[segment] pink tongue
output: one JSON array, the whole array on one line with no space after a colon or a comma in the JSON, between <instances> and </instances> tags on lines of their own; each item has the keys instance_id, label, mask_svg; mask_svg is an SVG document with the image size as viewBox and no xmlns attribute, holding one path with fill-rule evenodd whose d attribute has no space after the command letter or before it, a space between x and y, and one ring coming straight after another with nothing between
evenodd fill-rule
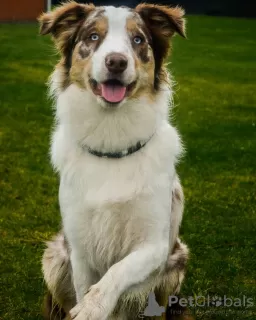
<instances>
[{"instance_id":1,"label":"pink tongue","mask_svg":"<svg viewBox=\"0 0 256 320\"><path fill-rule=\"evenodd\" d=\"M120 102L124 98L126 91L126 87L120 85L110 84L103 84L101 85L102 91L102 96L109 102L115 103Z\"/></svg>"}]
</instances>

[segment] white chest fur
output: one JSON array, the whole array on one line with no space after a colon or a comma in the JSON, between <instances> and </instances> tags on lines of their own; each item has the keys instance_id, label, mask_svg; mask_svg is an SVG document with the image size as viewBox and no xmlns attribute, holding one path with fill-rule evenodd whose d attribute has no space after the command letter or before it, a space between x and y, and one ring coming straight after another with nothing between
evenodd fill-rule
<instances>
[{"instance_id":1,"label":"white chest fur","mask_svg":"<svg viewBox=\"0 0 256 320\"><path fill-rule=\"evenodd\" d=\"M172 138L173 129L166 124L166 128L161 129L144 148L134 154L121 159L105 159L96 157L79 150L73 150L73 155L66 159L61 175L60 193L59 198L65 231L71 244L85 251L92 267L97 269L100 273L106 271L112 264L126 256L137 244L150 239L154 242L155 237L168 237L170 219L171 183L174 172L174 162L173 153L170 147L166 147L165 140Z\"/></svg>"},{"instance_id":2,"label":"white chest fur","mask_svg":"<svg viewBox=\"0 0 256 320\"><path fill-rule=\"evenodd\" d=\"M102 112L92 105L83 105L79 96L80 92L74 92L74 88L59 99L57 106L58 124L53 135L52 146L52 160L54 165L60 173L60 187L59 198L64 229L72 249L77 250L81 255L85 255L92 268L103 274L114 263L122 259L138 245L144 242L153 242L169 239L170 221L171 190L175 170L174 166L181 150L179 138L175 129L169 125L166 119L167 108L166 97L152 105L130 105L129 111L122 109L118 123L116 114L103 117ZM94 147L118 148L121 142L127 147L133 142L153 135L145 147L133 154L120 159L109 159L99 158L84 151L79 146L79 142L85 141ZM158 102L164 102L161 108Z\"/></svg>"}]
</instances>

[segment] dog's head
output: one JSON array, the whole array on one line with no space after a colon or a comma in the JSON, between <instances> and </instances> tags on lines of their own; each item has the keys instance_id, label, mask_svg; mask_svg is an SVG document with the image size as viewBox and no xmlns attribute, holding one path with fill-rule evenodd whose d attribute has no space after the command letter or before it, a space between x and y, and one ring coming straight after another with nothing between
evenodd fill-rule
<instances>
[{"instance_id":1,"label":"dog's head","mask_svg":"<svg viewBox=\"0 0 256 320\"><path fill-rule=\"evenodd\" d=\"M79 4L75 2L70 2L57 8L52 12L42 14L39 20L41 25L40 34L52 34L56 45L62 57L59 67L64 69L64 76L62 80L62 90L72 83L83 89L91 92L102 106L108 106L119 105L128 99L137 98L142 94L154 95L159 89L162 81L166 80L163 65L164 59L167 57L170 45L170 39L176 32L185 37L185 30L183 17L184 13L182 9L178 7L172 8L158 5L140 4L134 9L123 7L96 7L92 4Z\"/></svg>"}]
</instances>

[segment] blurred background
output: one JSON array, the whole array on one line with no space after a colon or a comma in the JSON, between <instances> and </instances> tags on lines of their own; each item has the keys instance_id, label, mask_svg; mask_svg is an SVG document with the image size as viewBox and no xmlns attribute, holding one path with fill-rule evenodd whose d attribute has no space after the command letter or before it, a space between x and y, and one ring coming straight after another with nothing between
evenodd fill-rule
<instances>
[{"instance_id":1,"label":"blurred background","mask_svg":"<svg viewBox=\"0 0 256 320\"><path fill-rule=\"evenodd\" d=\"M209 296L212 303L209 307L191 308L197 319L232 320L256 320L256 314L256 159L256 19L256 0L183 0L170 2L163 0L163 4L180 4L187 11L187 41L175 35L172 41L172 52L167 65L175 80L174 89L174 107L170 120L180 131L187 152L177 168L184 188L186 203L181 235L190 248L191 256L181 296ZM41 12L50 8L57 1L31 0L1 0L0 11L0 320L41 320L41 305L45 290L41 269L41 259L45 242L60 229L60 217L58 203L58 177L53 173L48 154L53 118L52 102L47 98L46 82L58 59L49 36L39 37L36 19ZM245 305L225 307L222 303L224 296L234 299L253 298L254 304L251 308ZM93 2L99 4L117 4L135 6L137 1L102 1ZM222 302L218 307L213 303L217 300Z\"/></svg>"},{"instance_id":2,"label":"blurred background","mask_svg":"<svg viewBox=\"0 0 256 320\"><path fill-rule=\"evenodd\" d=\"M161 1L146 1L144 2L153 3L179 5L183 6L186 10L186 14L199 14L242 17L256 17L256 0L187 0L173 1L163 0ZM35 20L40 12L44 10L48 10L53 6L60 4L60 3L64 1L58 0L1 0L0 21L26 21ZM92 2L96 5L116 5L114 6L125 5L130 7L134 7L141 1L135 0L96 0ZM76 1L84 4L87 1Z\"/></svg>"}]
</instances>

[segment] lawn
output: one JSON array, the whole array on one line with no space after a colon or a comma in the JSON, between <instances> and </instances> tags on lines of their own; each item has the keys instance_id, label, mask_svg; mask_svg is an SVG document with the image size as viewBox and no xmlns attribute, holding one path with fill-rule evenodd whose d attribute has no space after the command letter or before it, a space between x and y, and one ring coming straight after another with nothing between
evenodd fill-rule
<instances>
[{"instance_id":1,"label":"lawn","mask_svg":"<svg viewBox=\"0 0 256 320\"><path fill-rule=\"evenodd\" d=\"M253 298L256 305L256 241L255 237L256 225L256 173L256 91L255 87L256 79L256 21L240 19L190 16L188 20L188 40L175 38L170 67L176 81L175 107L172 119L181 132L186 148L186 154L178 168L183 183L186 200L186 208L181 233L191 249L191 258L182 292L183 296L200 296L240 298ZM32 24L0 25L0 165L0 320L32 320L41 319L40 311L44 288L40 263L45 241L59 229L60 221L58 205L58 178L51 169L48 153L49 139L52 123L51 103L47 100L45 83L57 58L52 49L49 37L42 38L38 36L37 26ZM199 307L191 311L197 313L197 319L256 319L256 308L205 308Z\"/></svg>"}]
</instances>

